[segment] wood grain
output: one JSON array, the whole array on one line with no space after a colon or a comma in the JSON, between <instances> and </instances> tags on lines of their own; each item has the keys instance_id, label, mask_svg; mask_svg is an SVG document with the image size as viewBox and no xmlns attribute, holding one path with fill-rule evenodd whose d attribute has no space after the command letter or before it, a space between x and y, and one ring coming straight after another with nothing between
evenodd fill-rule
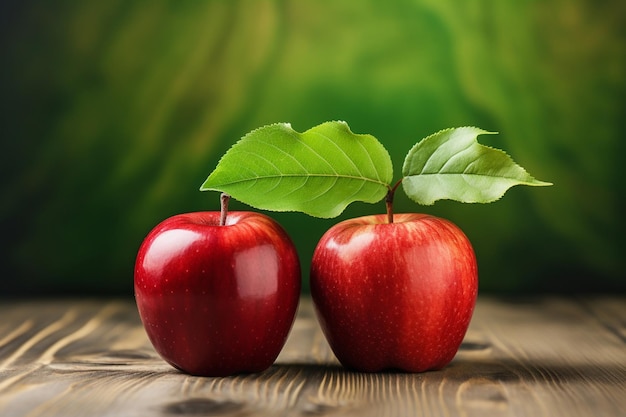
<instances>
[{"instance_id":1,"label":"wood grain","mask_svg":"<svg viewBox=\"0 0 626 417\"><path fill-rule=\"evenodd\" d=\"M222 378L192 377L176 371L160 359L147 340L132 300L59 300L3 301L0 307L0 417L73 416L246 416L250 415L345 416L626 416L626 301L623 297L506 299L482 297L479 301L470 329L455 360L445 370L420 374L347 372L336 361L321 332L308 299L302 300L298 317L286 346L273 367L263 373Z\"/></svg>"}]
</instances>

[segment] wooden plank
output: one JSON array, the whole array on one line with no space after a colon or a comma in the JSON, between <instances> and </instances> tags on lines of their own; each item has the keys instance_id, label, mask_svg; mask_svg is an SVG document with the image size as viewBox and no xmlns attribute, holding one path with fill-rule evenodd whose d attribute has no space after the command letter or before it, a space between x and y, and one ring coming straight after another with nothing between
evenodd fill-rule
<instances>
[{"instance_id":1,"label":"wooden plank","mask_svg":"<svg viewBox=\"0 0 626 417\"><path fill-rule=\"evenodd\" d=\"M626 299L618 297L572 299L563 297L509 300L483 297L479 301L472 323L461 350L451 365L441 371L420 374L347 372L337 363L318 326L310 301L303 299L298 317L286 346L273 367L263 373L222 378L204 378L185 375L165 364L152 349L141 326L132 300L78 300L3 302L0 309L0 417L75 416L319 415L402 416L625 416L626 407Z\"/></svg>"}]
</instances>

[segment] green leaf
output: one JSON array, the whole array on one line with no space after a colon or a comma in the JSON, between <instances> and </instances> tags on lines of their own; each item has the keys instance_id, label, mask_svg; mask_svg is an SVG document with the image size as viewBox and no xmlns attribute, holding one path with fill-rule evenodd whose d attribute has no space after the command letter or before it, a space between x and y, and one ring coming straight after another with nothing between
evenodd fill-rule
<instances>
[{"instance_id":1,"label":"green leaf","mask_svg":"<svg viewBox=\"0 0 626 417\"><path fill-rule=\"evenodd\" d=\"M406 156L403 167L403 179L402 184L405 192L411 199L420 204L429 205L440 199L448 199L466 203L488 203L499 199L511 187L516 185L545 186L552 184L536 180L510 158L504 151L479 144L477 140L477 135L491 133L475 127L462 127L460 128L443 130L425 138L414 146Z\"/></svg>"},{"instance_id":2,"label":"green leaf","mask_svg":"<svg viewBox=\"0 0 626 417\"><path fill-rule=\"evenodd\" d=\"M200 188L201 191L211 190L224 192L236 199L258 209L277 211L299 211L317 217L329 218L338 216L348 204L357 201L372 203L380 201L386 194L393 176L391 160L388 153L374 136L353 134L345 122L326 122L299 134L288 124L273 124L252 131L230 148Z\"/></svg>"}]
</instances>

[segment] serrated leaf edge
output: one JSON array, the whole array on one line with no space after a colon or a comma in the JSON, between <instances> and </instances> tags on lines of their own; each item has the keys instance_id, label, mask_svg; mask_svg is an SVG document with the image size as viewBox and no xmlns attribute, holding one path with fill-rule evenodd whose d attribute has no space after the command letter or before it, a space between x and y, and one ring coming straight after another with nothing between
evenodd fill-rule
<instances>
[{"instance_id":1,"label":"serrated leaf edge","mask_svg":"<svg viewBox=\"0 0 626 417\"><path fill-rule=\"evenodd\" d=\"M277 183L274 188L278 186L283 178L332 178L335 183L340 180L356 180L362 182L361 186L342 202L336 205L332 213L326 216L313 214L303 209L286 209L268 208L262 205L258 205L246 200L245 204L257 209L278 212L303 212L314 217L327 218L338 217L350 203L358 201L369 203L374 203L382 200L384 196L378 199L358 199L352 200L352 196L356 195L364 188L366 183L374 184L389 189L390 184L381 179L382 172L371 158L371 154L361 142L357 142L367 157L376 176L376 180L366 176L344 175L338 174L334 168L329 163L329 167L337 174L321 174L309 173L306 167L295 159L293 160L307 172L303 174L289 174L257 176L254 178L228 182L221 185L228 186L254 181L270 179L277 179ZM370 136L379 143L380 149L384 151L391 166L391 170L393 174L393 164L387 149L373 135L356 133L352 131L347 122L340 120L332 120L316 125L303 132L299 132L292 128L291 123L285 122L279 122L261 126L250 131L243 136L228 149L218 161L217 167L230 152L234 148L241 142L259 131L274 127L283 128L287 134L295 134L299 138L308 132L323 125L333 123L343 125L349 134L356 136ZM199 188L200 191L213 191L224 192L222 188L208 187L206 185L213 173L211 173ZM337 147L352 164L357 172L361 173L361 168L352 162L352 157L341 148ZM307 144L303 144L327 163L326 157L318 152ZM332 143L336 145L332 139L316 131L316 133L328 139ZM324 192L313 197L310 201L312 201L332 188L332 186ZM291 191L288 195L298 191L297 189ZM268 160L268 164L274 164Z\"/></svg>"},{"instance_id":2,"label":"serrated leaf edge","mask_svg":"<svg viewBox=\"0 0 626 417\"><path fill-rule=\"evenodd\" d=\"M402 169L403 176L401 181L404 189L404 183L407 178L418 176L441 175L457 175L466 176L489 177L488 175L457 173L428 173L424 174L423 171L418 174L409 175L405 174L406 161L411 153L424 141L434 136L450 131L462 129L471 129L475 131L476 135L473 141L484 147L500 152L507 156L529 179L522 181L516 178L503 176L493 176L493 177L511 181L514 183L510 185L497 197L489 200L481 201L466 201L451 199L453 201L468 204L474 204L479 203L486 204L495 202L501 199L506 193L510 189L515 186L521 185L532 186L552 186L553 183L539 180L533 177L525 168L520 165L511 157L509 153L502 149L483 144L478 141L478 136L485 134L492 135L496 135L500 132L492 131L488 131L475 126L467 125L442 129L425 137L412 146L405 158ZM412 198L405 190L405 194L413 201L422 205L432 205L436 202L442 200L446 200L446 198L438 198L428 202L418 201ZM431 154L428 159L430 159L434 154Z\"/></svg>"}]
</instances>

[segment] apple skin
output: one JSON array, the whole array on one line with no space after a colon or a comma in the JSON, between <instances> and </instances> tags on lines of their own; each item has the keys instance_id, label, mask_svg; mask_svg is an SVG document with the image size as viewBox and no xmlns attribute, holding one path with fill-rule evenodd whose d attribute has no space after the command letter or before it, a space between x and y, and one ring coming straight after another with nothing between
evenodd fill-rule
<instances>
[{"instance_id":1,"label":"apple skin","mask_svg":"<svg viewBox=\"0 0 626 417\"><path fill-rule=\"evenodd\" d=\"M271 366L282 349L293 324L299 301L301 285L300 263L293 243L279 224L261 213L232 211L228 213L226 224L220 227L220 212L199 212L176 215L161 222L148 234L139 249L135 264L134 283L135 298L140 317L151 343L164 360L185 373L203 376L225 376L240 373L260 372Z\"/></svg>"},{"instance_id":2,"label":"apple skin","mask_svg":"<svg viewBox=\"0 0 626 417\"><path fill-rule=\"evenodd\" d=\"M386 215L368 216L347 220L335 225L323 235L314 252L310 276L311 294L321 327L337 359L347 368L359 371L370 372L392 369L408 372L418 372L441 369L452 360L459 348L469 325L476 301L478 282L476 257L468 239L459 228L447 220L424 214L395 214L393 224L388 223Z\"/></svg>"}]
</instances>

